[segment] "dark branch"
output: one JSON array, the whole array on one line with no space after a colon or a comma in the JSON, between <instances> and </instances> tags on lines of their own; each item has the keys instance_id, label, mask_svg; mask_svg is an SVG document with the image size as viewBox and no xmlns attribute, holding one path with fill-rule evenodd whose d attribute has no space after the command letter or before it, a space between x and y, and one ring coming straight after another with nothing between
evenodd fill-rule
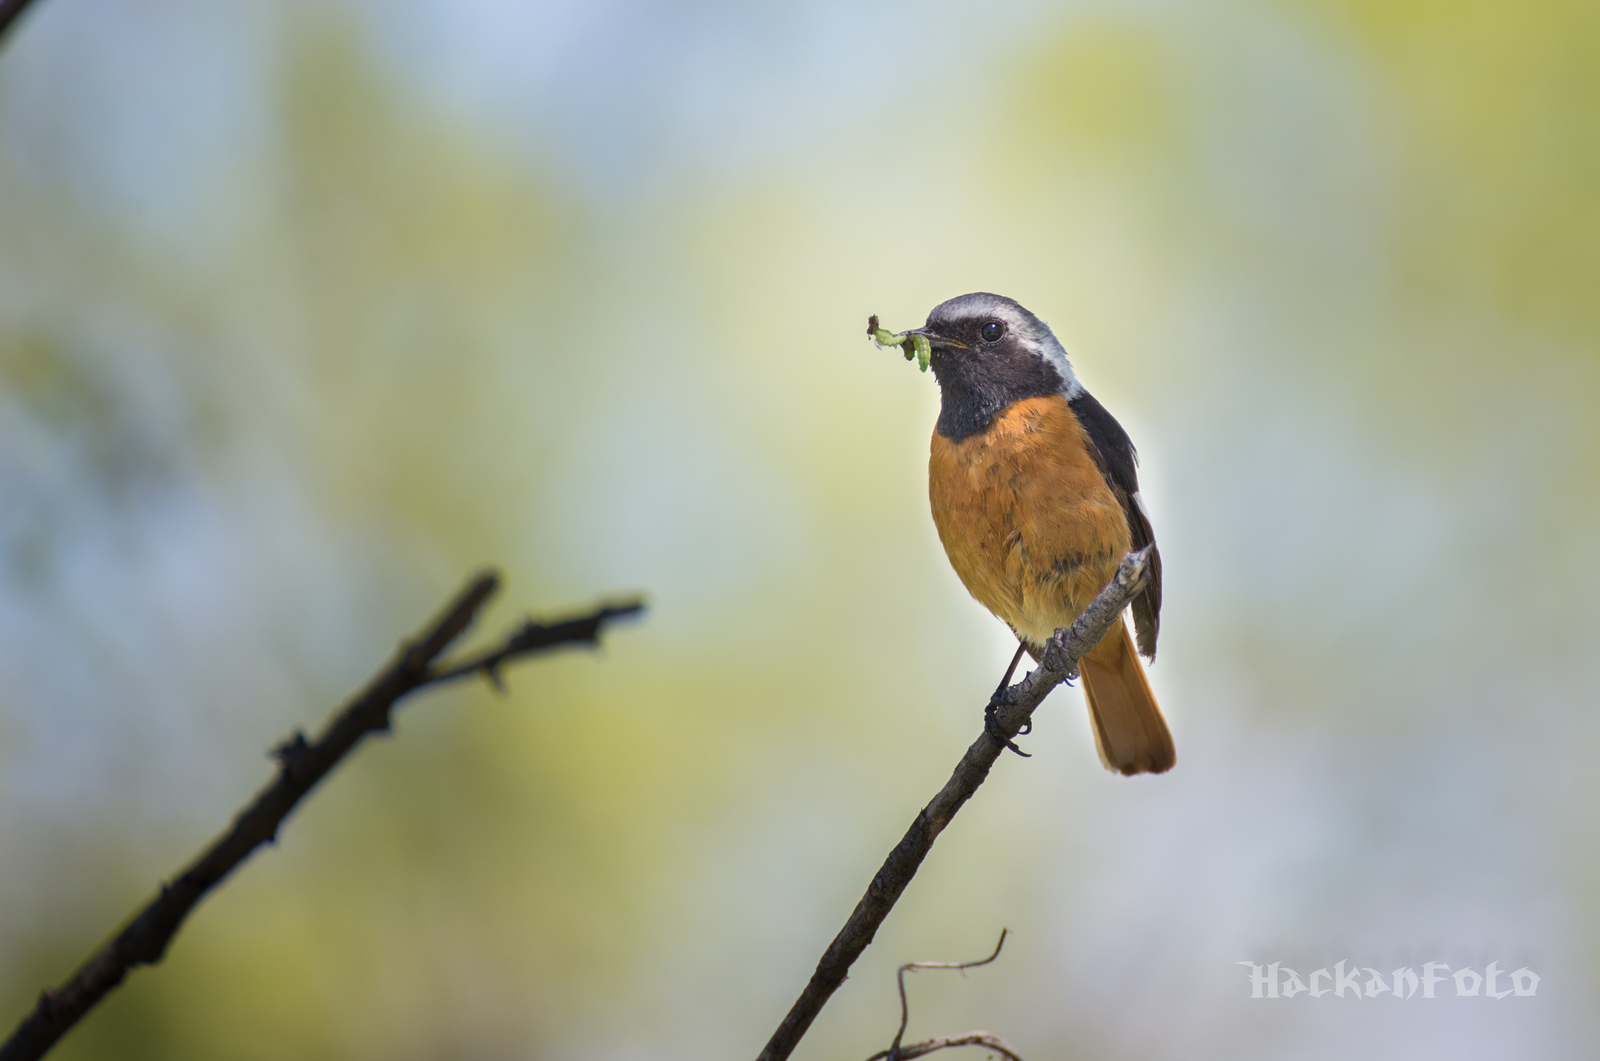
<instances>
[{"instance_id":1,"label":"dark branch","mask_svg":"<svg viewBox=\"0 0 1600 1061\"><path fill-rule=\"evenodd\" d=\"M474 674L481 674L497 688L503 690L499 669L505 663L518 657L557 645L578 643L597 644L602 626L609 621L637 616L643 609L642 601L633 600L604 606L591 614L547 625L528 619L500 645L465 659L442 664L432 672L428 680L429 684L443 683Z\"/></svg>"},{"instance_id":2,"label":"dark branch","mask_svg":"<svg viewBox=\"0 0 1600 1061\"><path fill-rule=\"evenodd\" d=\"M943 789L925 806L879 870L842 929L826 950L809 982L760 1055L758 1061L786 1061L824 1005L845 978L851 965L868 946L940 833L981 784L1006 745L986 730L968 749ZM1149 577L1151 547L1126 555L1114 577L1070 628L1057 631L1048 643L1039 667L1000 695L995 716L1004 739L1014 739L1052 689L1076 671L1079 658L1099 642Z\"/></svg>"},{"instance_id":3,"label":"dark branch","mask_svg":"<svg viewBox=\"0 0 1600 1061\"><path fill-rule=\"evenodd\" d=\"M13 23L30 4L30 0L0 0L0 43L4 40L6 33Z\"/></svg>"},{"instance_id":4,"label":"dark branch","mask_svg":"<svg viewBox=\"0 0 1600 1061\"><path fill-rule=\"evenodd\" d=\"M0 1061L35 1061L136 966L158 963L181 924L200 899L260 846L273 841L284 819L307 793L368 733L387 731L395 702L417 689L479 671L493 676L501 664L563 644L596 644L604 623L640 612L642 605L636 602L602 608L591 614L548 625L528 621L497 647L458 664L435 665L438 657L470 626L498 585L498 576L487 572L475 578L416 641L401 645L395 657L310 743L300 731L273 750L279 765L277 778L237 815L231 828L204 850L173 882L164 885L118 934L57 989L42 991L36 1006L0 1048Z\"/></svg>"}]
</instances>

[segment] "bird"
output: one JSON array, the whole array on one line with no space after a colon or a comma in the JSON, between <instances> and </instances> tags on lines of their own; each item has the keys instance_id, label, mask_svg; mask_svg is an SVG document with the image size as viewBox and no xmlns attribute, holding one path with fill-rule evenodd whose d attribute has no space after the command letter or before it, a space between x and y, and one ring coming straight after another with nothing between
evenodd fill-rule
<instances>
[{"instance_id":1,"label":"bird","mask_svg":"<svg viewBox=\"0 0 1600 1061\"><path fill-rule=\"evenodd\" d=\"M925 336L942 400L930 447L929 494L933 520L948 559L966 590L1014 632L1020 644L1000 687L1004 689L1024 651L1038 661L1055 629L1070 626L1112 577L1126 552L1154 544L1154 534L1137 479L1137 453L1125 429L1078 381L1064 348L1046 323L1011 298L975 291L936 305L923 327L908 334ZM1155 659L1161 603L1161 557L1151 548L1151 580L1131 602L1137 644L1122 617L1078 665L1099 757L1104 766L1125 775L1166 772L1176 761L1175 746L1138 656Z\"/></svg>"}]
</instances>

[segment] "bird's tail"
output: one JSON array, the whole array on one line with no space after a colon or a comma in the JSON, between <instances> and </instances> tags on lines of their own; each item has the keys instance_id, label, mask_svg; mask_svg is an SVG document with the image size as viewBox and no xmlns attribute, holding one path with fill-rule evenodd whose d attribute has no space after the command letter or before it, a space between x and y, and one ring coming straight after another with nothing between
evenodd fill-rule
<instances>
[{"instance_id":1,"label":"bird's tail","mask_svg":"<svg viewBox=\"0 0 1600 1061\"><path fill-rule=\"evenodd\" d=\"M1125 622L1120 619L1114 628L1080 660L1080 672L1095 735L1096 745L1103 765L1124 775L1167 772L1176 762L1174 742L1153 695Z\"/></svg>"}]
</instances>

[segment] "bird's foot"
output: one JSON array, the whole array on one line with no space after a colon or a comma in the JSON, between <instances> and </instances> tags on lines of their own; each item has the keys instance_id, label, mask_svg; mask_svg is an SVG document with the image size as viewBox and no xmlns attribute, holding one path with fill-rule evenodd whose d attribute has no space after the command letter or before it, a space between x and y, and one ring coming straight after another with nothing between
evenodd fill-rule
<instances>
[{"instance_id":1,"label":"bird's foot","mask_svg":"<svg viewBox=\"0 0 1600 1061\"><path fill-rule=\"evenodd\" d=\"M1007 737L999 721L997 711L1005 703L998 691L986 706L984 713L986 733L998 744L1022 757L1031 757L1030 753L1022 751L1015 741ZM1031 720L1027 720L1018 731L1018 736L1031 732Z\"/></svg>"}]
</instances>

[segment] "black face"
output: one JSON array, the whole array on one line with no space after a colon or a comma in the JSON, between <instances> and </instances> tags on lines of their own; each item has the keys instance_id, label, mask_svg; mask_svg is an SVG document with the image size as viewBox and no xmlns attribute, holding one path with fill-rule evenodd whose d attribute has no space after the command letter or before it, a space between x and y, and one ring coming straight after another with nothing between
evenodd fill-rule
<instances>
[{"instance_id":1,"label":"black face","mask_svg":"<svg viewBox=\"0 0 1600 1061\"><path fill-rule=\"evenodd\" d=\"M931 366L941 386L942 402L937 432L954 442L987 430L997 416L1016 401L1059 393L1065 383L1055 368L1031 342L1013 331L1006 321L990 315L933 322L921 330L932 341Z\"/></svg>"}]
</instances>

